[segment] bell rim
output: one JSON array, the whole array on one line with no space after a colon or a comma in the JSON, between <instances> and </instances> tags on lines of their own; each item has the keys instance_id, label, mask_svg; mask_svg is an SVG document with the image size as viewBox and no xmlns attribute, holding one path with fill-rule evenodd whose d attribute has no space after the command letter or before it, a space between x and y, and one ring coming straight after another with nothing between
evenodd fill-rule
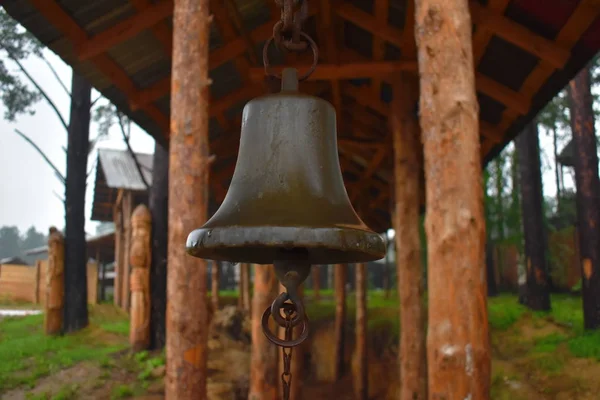
<instances>
[{"instance_id":1,"label":"bell rim","mask_svg":"<svg viewBox=\"0 0 600 400\"><path fill-rule=\"evenodd\" d=\"M261 264L271 264L276 260L268 256L279 249L306 248L312 256L308 256L312 265L325 264L361 263L384 259L387 248L381 235L368 229L345 227L347 226L317 228L311 227L243 226L226 226L228 227L200 228L193 231L188 235L186 243L186 252L192 256L209 260ZM256 257L239 258L230 255L242 250L250 248L263 254ZM247 240L248 236L255 239L251 241Z\"/></svg>"}]
</instances>

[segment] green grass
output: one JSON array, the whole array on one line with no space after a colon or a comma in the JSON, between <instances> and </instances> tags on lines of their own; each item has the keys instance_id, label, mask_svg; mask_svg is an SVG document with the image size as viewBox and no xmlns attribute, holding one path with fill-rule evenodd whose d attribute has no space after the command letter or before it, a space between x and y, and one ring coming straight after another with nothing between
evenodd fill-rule
<instances>
[{"instance_id":1,"label":"green grass","mask_svg":"<svg viewBox=\"0 0 600 400\"><path fill-rule=\"evenodd\" d=\"M43 331L43 315L38 315L15 318L6 318L0 321L0 374L0 393L22 385L29 387L33 387L39 378L75 364L81 361L95 361L107 363L110 354L125 347L127 336L123 334L123 325L126 321L114 319L125 318L121 314L113 312L108 315L100 315L95 319L92 311L90 327L76 334L53 337L45 335ZM103 327L119 327L113 330L120 334L110 340L103 340Z\"/></svg>"},{"instance_id":2,"label":"green grass","mask_svg":"<svg viewBox=\"0 0 600 400\"><path fill-rule=\"evenodd\" d=\"M488 299L488 319L491 328L495 330L506 330L516 323L523 315L526 311L525 307L518 303L517 298L512 295L503 295L505 294Z\"/></svg>"}]
</instances>

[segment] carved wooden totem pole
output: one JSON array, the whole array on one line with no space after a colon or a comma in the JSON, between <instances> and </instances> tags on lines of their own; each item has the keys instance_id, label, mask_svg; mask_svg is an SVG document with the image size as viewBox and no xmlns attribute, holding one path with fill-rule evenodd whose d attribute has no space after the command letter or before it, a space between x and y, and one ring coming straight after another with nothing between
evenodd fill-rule
<instances>
[{"instance_id":1,"label":"carved wooden totem pole","mask_svg":"<svg viewBox=\"0 0 600 400\"><path fill-rule=\"evenodd\" d=\"M62 332L63 316L64 294L64 239L61 233L54 227L49 228L48 249L48 262L46 272L46 288L44 328L46 334L51 335L59 334Z\"/></svg>"},{"instance_id":2,"label":"carved wooden totem pole","mask_svg":"<svg viewBox=\"0 0 600 400\"><path fill-rule=\"evenodd\" d=\"M132 232L130 257L131 273L130 281L131 295L130 328L130 343L133 351L140 351L148 348L150 339L149 323L150 321L150 292L149 288L150 282L151 244L151 215L149 209L144 205L139 205L134 211L131 218Z\"/></svg>"}]
</instances>

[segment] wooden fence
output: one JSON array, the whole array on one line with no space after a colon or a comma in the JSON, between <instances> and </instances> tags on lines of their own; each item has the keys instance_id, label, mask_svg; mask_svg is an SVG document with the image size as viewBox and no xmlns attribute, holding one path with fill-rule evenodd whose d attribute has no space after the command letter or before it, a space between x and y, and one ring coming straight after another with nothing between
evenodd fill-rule
<instances>
[{"instance_id":1,"label":"wooden fence","mask_svg":"<svg viewBox=\"0 0 600 400\"><path fill-rule=\"evenodd\" d=\"M47 260L38 260L35 266L12 265L8 264L0 265L0 299L4 299L14 301L20 301L43 305L45 304L46 276ZM87 266L87 280L88 304L96 304L98 297L98 267L96 262L90 262Z\"/></svg>"},{"instance_id":2,"label":"wooden fence","mask_svg":"<svg viewBox=\"0 0 600 400\"><path fill-rule=\"evenodd\" d=\"M577 231L573 226L562 230L548 233L548 258L550 274L555 289L560 290L570 290L581 280L581 272L579 264L579 253ZM494 263L496 279L496 283L503 289L508 290L517 290L518 286L518 279L519 251L516 245L512 244L497 244L494 248Z\"/></svg>"}]
</instances>

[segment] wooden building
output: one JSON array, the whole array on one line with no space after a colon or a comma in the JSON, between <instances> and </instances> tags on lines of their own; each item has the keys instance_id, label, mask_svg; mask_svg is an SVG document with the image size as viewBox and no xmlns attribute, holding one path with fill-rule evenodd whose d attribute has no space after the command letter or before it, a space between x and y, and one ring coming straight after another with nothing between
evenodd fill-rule
<instances>
[{"instance_id":1,"label":"wooden building","mask_svg":"<svg viewBox=\"0 0 600 400\"><path fill-rule=\"evenodd\" d=\"M126 150L119 150L102 148L98 150L98 154L91 219L95 221L114 222L114 238L112 259L115 263L114 292L114 303L125 309L129 309L129 252L131 232L130 218L135 206L148 201L147 186L152 184L152 154L136 154L137 165L130 153ZM143 177L139 173L138 167L142 171ZM93 257L94 253L88 255Z\"/></svg>"},{"instance_id":2,"label":"wooden building","mask_svg":"<svg viewBox=\"0 0 600 400\"><path fill-rule=\"evenodd\" d=\"M444 235L428 231L428 259L436 271L427 277L436 279L436 298L429 296L429 331L442 328L453 345L440 341L428 349L430 398L487 398L489 391L489 351L484 271L479 272L483 259L483 223L478 158L485 164L495 157L600 49L600 3L596 0L306 0L309 7L303 29L320 47L318 68L299 90L326 98L336 107L339 156L347 191L356 210L369 227L382 233L392 225L391 205L403 202L412 213L418 200L428 203L428 212L442 227ZM218 204L224 199L236 162L242 109L247 101L265 92L261 50L283 15L275 0L159 0L4 0L4 9L162 145L170 144L169 193L183 193L169 202L169 241L183 243L188 232L211 215L210 198ZM186 257L182 246L169 247L169 296L166 398L205 398L206 338L206 301L203 297L205 262ZM426 162L434 178L425 182L428 197L418 195L419 175L403 169L412 189L403 192L402 181L395 182L401 162L394 163L395 151L405 158L413 156L401 138L405 131L418 132L418 123L402 124L419 114L420 125L431 128L423 134ZM119 222L132 208L134 190L115 188L101 201ZM268 53L273 71L292 64L305 72L313 61L310 52L286 58L272 47ZM433 105L436 94L441 109L418 110L418 96ZM463 141L446 146L447 138L434 137L437 128ZM419 231L412 214L404 238L415 238ZM399 262L399 270L411 268L407 258ZM411 86L417 86L424 92L407 95ZM452 93L452 109L443 108ZM415 42L415 26L419 31L420 44ZM439 59L450 59L450 65L441 65ZM411 165L424 168L416 158ZM173 24L174 7L179 24ZM206 147L215 158L210 163ZM447 362L438 362L442 351ZM172 86L178 95L171 98Z\"/></svg>"}]
</instances>

